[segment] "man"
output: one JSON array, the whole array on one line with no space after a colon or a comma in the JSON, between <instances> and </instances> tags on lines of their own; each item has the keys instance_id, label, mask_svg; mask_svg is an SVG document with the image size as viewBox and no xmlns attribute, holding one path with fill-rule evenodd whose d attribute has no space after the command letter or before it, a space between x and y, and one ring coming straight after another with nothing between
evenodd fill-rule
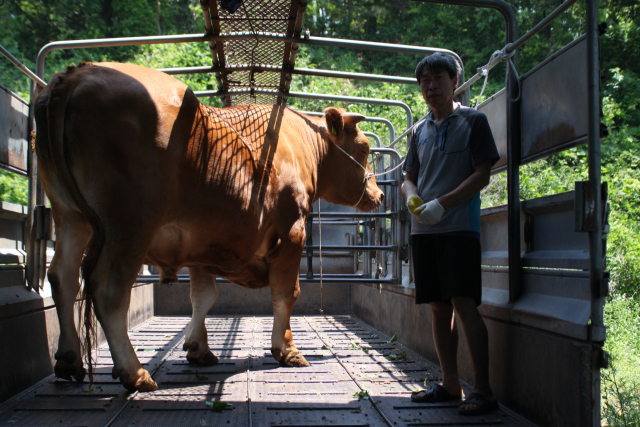
<instances>
[{"instance_id":1,"label":"man","mask_svg":"<svg viewBox=\"0 0 640 427\"><path fill-rule=\"evenodd\" d=\"M442 383L431 386L428 390L413 393L412 400L420 402L439 402L460 399L462 394L458 373L457 358L458 335L455 323L459 322L462 326L470 353L474 372L473 393L466 395L458 410L461 415L480 415L496 409L498 404L489 385L488 362L488 336L486 326L477 308L481 301L480 192L489 182L491 167L499 158L486 116L454 101L453 94L457 85L460 66L453 57L442 54L434 54L423 59L416 68L416 75L423 97L430 107L430 114L415 126L411 135L404 169L407 173L401 189L412 213L412 250L417 304L429 303L432 311L433 335L443 375Z\"/></svg>"}]
</instances>

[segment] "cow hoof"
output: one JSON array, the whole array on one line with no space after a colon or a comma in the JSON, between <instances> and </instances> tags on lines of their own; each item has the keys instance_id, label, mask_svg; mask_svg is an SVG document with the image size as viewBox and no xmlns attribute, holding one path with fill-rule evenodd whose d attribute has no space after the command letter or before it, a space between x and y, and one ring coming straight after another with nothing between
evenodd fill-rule
<instances>
[{"instance_id":1,"label":"cow hoof","mask_svg":"<svg viewBox=\"0 0 640 427\"><path fill-rule=\"evenodd\" d=\"M81 359L77 357L75 351L69 351L64 354L57 352L54 357L57 361L54 368L54 372L57 377L71 381L73 379L79 382L83 381L86 374L86 371L83 366Z\"/></svg>"},{"instance_id":2,"label":"cow hoof","mask_svg":"<svg viewBox=\"0 0 640 427\"><path fill-rule=\"evenodd\" d=\"M309 367L310 365L301 353L297 352L290 352L285 358L283 362L285 366L296 367Z\"/></svg>"},{"instance_id":3,"label":"cow hoof","mask_svg":"<svg viewBox=\"0 0 640 427\"><path fill-rule=\"evenodd\" d=\"M152 379L148 372L144 368L140 368L135 375L133 375L126 373L120 375L120 380L124 387L129 390L132 391L148 392L157 390L157 386L156 382Z\"/></svg>"},{"instance_id":4,"label":"cow hoof","mask_svg":"<svg viewBox=\"0 0 640 427\"><path fill-rule=\"evenodd\" d=\"M68 380L75 380L82 383L86 374L86 371L82 365L82 363L70 365L63 361L57 361L54 368L54 372L56 377Z\"/></svg>"},{"instance_id":5,"label":"cow hoof","mask_svg":"<svg viewBox=\"0 0 640 427\"><path fill-rule=\"evenodd\" d=\"M202 355L193 354L190 350L187 354L187 359L189 363L195 364L203 366L212 366L218 364L218 358L209 350L206 354Z\"/></svg>"}]
</instances>

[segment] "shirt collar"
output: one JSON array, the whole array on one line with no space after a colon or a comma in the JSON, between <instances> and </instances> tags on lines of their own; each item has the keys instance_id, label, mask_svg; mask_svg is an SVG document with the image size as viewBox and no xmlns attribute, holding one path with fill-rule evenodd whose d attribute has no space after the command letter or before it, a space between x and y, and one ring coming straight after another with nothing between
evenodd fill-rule
<instances>
[{"instance_id":1,"label":"shirt collar","mask_svg":"<svg viewBox=\"0 0 640 427\"><path fill-rule=\"evenodd\" d=\"M453 117L458 116L461 107L461 103L457 102L456 101L457 106L451 114L441 122L444 123L448 121ZM430 111L427 116L426 121L429 122L436 123L433 119L433 111Z\"/></svg>"}]
</instances>

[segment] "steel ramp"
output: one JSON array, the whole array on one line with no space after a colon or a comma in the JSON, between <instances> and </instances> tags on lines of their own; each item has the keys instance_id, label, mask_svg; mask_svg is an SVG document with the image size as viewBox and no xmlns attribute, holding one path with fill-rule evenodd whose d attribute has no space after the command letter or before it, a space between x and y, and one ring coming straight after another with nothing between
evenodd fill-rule
<instances>
[{"instance_id":1,"label":"steel ramp","mask_svg":"<svg viewBox=\"0 0 640 427\"><path fill-rule=\"evenodd\" d=\"M158 391L147 393L130 393L111 377L112 361L106 344L98 349L93 389L88 384L55 379L53 375L0 406L0 425L31 426L67 426L160 427L177 426L308 427L459 426L531 426L528 422L504 408L482 417L462 417L458 415L456 402L443 404L415 404L409 398L412 390L422 387L425 377L437 382L441 377L440 368L356 318L349 316L318 316L292 317L291 324L296 345L311 364L308 368L281 367L270 354L272 321L271 317L228 316L224 317L208 317L206 321L209 344L220 363L209 368L188 364L182 347L189 317L155 317L130 331L130 338L141 362L159 385ZM229 403L227 408L214 407L215 402Z\"/></svg>"}]
</instances>

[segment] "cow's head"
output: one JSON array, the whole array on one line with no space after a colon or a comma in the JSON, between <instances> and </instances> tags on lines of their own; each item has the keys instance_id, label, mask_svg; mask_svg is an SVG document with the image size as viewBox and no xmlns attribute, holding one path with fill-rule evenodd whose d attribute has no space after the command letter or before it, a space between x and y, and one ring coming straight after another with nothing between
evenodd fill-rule
<instances>
[{"instance_id":1,"label":"cow's head","mask_svg":"<svg viewBox=\"0 0 640 427\"><path fill-rule=\"evenodd\" d=\"M370 211L380 206L385 195L378 187L374 177L368 177L371 172L368 161L370 146L368 139L357 126L358 122L364 120L365 116L353 113L347 113L340 109L330 107L325 110L323 119L326 123L328 137L332 142L329 146L330 174L327 179L331 183L323 196L327 201L342 205L353 206L362 211Z\"/></svg>"}]
</instances>

